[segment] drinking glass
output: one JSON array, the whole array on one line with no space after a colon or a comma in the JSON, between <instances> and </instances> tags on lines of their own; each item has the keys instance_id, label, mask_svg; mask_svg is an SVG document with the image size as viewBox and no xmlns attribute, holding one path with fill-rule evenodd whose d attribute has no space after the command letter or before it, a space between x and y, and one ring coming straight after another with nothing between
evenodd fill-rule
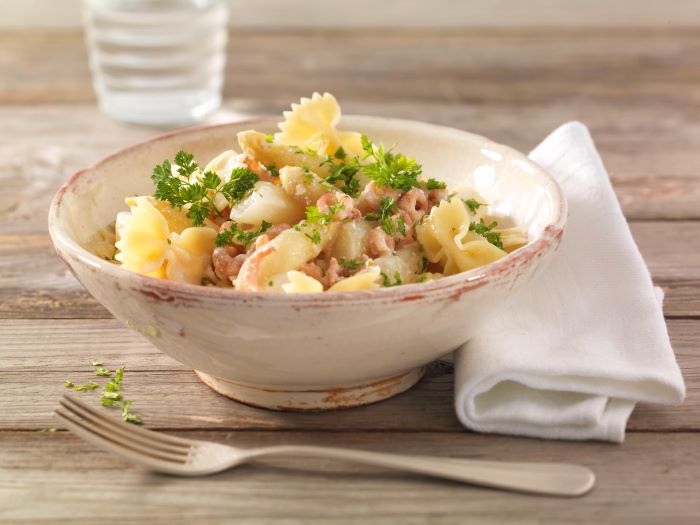
<instances>
[{"instance_id":1,"label":"drinking glass","mask_svg":"<svg viewBox=\"0 0 700 525\"><path fill-rule=\"evenodd\" d=\"M113 118L127 122L148 125L171 127L186 125L199 121L218 108L221 102L226 52L228 11L224 1L216 0L83 0L83 10L86 38L94 86L101 109Z\"/></svg>"}]
</instances>

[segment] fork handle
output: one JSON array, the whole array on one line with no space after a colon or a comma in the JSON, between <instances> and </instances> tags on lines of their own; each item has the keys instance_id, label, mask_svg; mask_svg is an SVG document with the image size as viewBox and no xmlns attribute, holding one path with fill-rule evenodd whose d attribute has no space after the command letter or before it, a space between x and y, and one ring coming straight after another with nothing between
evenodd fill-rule
<instances>
[{"instance_id":1,"label":"fork handle","mask_svg":"<svg viewBox=\"0 0 700 525\"><path fill-rule=\"evenodd\" d=\"M301 445L264 447L246 451L245 461L274 456L310 457L341 460L389 468L478 485L523 492L560 496L580 496L586 493L593 487L595 479L594 473L584 466L560 463L532 463L510 462L403 455L370 451Z\"/></svg>"}]
</instances>

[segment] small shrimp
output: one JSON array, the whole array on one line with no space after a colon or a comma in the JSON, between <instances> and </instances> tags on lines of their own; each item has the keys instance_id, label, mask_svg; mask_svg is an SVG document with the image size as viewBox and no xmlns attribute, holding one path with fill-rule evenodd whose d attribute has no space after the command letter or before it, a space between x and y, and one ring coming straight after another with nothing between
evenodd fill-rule
<instances>
[{"instance_id":1,"label":"small shrimp","mask_svg":"<svg viewBox=\"0 0 700 525\"><path fill-rule=\"evenodd\" d=\"M247 258L246 254L239 253L238 247L230 243L229 245L217 247L212 254L212 265L214 272L218 278L224 281L230 280L236 277L239 273L241 267Z\"/></svg>"},{"instance_id":2,"label":"small shrimp","mask_svg":"<svg viewBox=\"0 0 700 525\"><path fill-rule=\"evenodd\" d=\"M438 203L443 200L447 200L449 193L448 189L443 188L428 190L427 197L429 205L429 208L431 208Z\"/></svg>"},{"instance_id":3,"label":"small shrimp","mask_svg":"<svg viewBox=\"0 0 700 525\"><path fill-rule=\"evenodd\" d=\"M400 191L393 188L378 186L374 181L370 181L363 190L358 199L358 206L363 212L374 211L374 212L379 211L382 198L393 198L395 202L399 200L401 193Z\"/></svg>"},{"instance_id":4,"label":"small shrimp","mask_svg":"<svg viewBox=\"0 0 700 525\"><path fill-rule=\"evenodd\" d=\"M395 248L395 240L380 227L376 227L367 234L367 247L369 255L373 258L381 257L392 254Z\"/></svg>"},{"instance_id":5,"label":"small shrimp","mask_svg":"<svg viewBox=\"0 0 700 525\"><path fill-rule=\"evenodd\" d=\"M322 283L325 279L324 270L320 265L318 261L310 261L305 263L301 266L300 270L310 277L311 277Z\"/></svg>"},{"instance_id":6,"label":"small shrimp","mask_svg":"<svg viewBox=\"0 0 700 525\"><path fill-rule=\"evenodd\" d=\"M343 278L339 275L342 273L342 269L335 257L331 257L328 263L326 271L325 279L325 283L324 283L327 288L331 287Z\"/></svg>"},{"instance_id":7,"label":"small shrimp","mask_svg":"<svg viewBox=\"0 0 700 525\"><path fill-rule=\"evenodd\" d=\"M362 215L360 211L355 208L355 203L351 197L341 192L327 192L318 199L316 205L321 213L328 214L331 206L339 204L343 207L336 211L333 219L338 220L350 220L360 218Z\"/></svg>"},{"instance_id":8,"label":"small shrimp","mask_svg":"<svg viewBox=\"0 0 700 525\"><path fill-rule=\"evenodd\" d=\"M414 223L418 221L429 211L430 207L428 199L424 191L417 188L412 188L399 199L398 204L399 209L407 213L411 219L411 223Z\"/></svg>"},{"instance_id":9,"label":"small shrimp","mask_svg":"<svg viewBox=\"0 0 700 525\"><path fill-rule=\"evenodd\" d=\"M259 249L255 250L246 260L241 267L236 280L236 289L242 291L254 292L260 290L259 279L260 266L267 257L276 251L275 246L265 245Z\"/></svg>"}]
</instances>

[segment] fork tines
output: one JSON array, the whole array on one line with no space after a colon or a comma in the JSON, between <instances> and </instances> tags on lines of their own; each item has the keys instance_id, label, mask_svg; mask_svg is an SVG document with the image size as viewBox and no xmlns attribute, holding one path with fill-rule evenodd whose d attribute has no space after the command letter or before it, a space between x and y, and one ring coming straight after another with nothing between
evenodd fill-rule
<instances>
[{"instance_id":1,"label":"fork tines","mask_svg":"<svg viewBox=\"0 0 700 525\"><path fill-rule=\"evenodd\" d=\"M152 463L156 461L185 465L192 447L192 443L180 438L164 435L128 424L102 413L71 396L64 395L60 402L61 407L54 412L65 426L88 441L98 446L120 454L136 461Z\"/></svg>"}]
</instances>

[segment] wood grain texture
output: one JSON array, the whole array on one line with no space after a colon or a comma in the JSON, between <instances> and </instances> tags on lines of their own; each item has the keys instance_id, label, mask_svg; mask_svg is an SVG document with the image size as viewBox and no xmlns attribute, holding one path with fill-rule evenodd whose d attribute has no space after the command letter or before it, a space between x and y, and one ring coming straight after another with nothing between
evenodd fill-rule
<instances>
[{"instance_id":1,"label":"wood grain texture","mask_svg":"<svg viewBox=\"0 0 700 525\"><path fill-rule=\"evenodd\" d=\"M394 399L364 408L325 414L284 414L239 405L212 392L189 371L125 328L89 296L54 255L46 229L46 210L54 193L70 174L115 150L161 132L114 122L96 110L81 36L77 31L0 33L0 301L0 523L93 523L117 516L128 523L417 523L572 522L695 523L700 517L697 471L700 459L700 125L700 33L697 29L617 30L594 28L570 30L538 28L458 31L453 29L233 30L227 68L226 103L208 122L223 122L260 114L277 114L292 101L315 90L335 92L347 112L424 120L470 130L527 152L562 122L577 119L587 123L605 162L633 234L656 282L666 290L665 308L671 339L688 388L687 402L674 408L640 404L631 417L626 444L570 443L474 434L464 429L453 414L453 371L448 364L434 364L421 384ZM90 448L66 432L36 433L37 429L56 426L52 416L64 380L84 381L90 379L92 358L112 367L126 363L125 391L148 426L248 446L279 443L328 444L450 456L580 462L593 468L599 476L596 491L581 500L535 498L424 480L369 468L323 462L278 461L204 479L182 480L148 474ZM96 403L98 391L80 394ZM609 2L597 3L609 12Z\"/></svg>"},{"instance_id":2,"label":"wood grain texture","mask_svg":"<svg viewBox=\"0 0 700 525\"><path fill-rule=\"evenodd\" d=\"M417 454L429 451L439 456L538 461L580 462L597 472L597 486L586 498L570 499L524 496L393 473L382 469L329 461L283 459L270 460L211 477L199 479L180 479L148 473L101 452L63 432L49 434L4 432L0 434L0 519L8 523L49 523L91 524L117 515L121 523L377 523L381 524L484 523L661 523L672 517L673 523L690 524L700 515L698 467L700 460L700 434L631 434L623 446L599 443L568 443L460 433L440 433L208 432L186 432L185 436L219 441L245 447L287 443L341 446Z\"/></svg>"},{"instance_id":3,"label":"wood grain texture","mask_svg":"<svg viewBox=\"0 0 700 525\"><path fill-rule=\"evenodd\" d=\"M125 390L149 428L175 428L315 430L335 431L372 430L463 432L453 410L453 375L451 365L442 362L432 365L425 379L406 393L381 403L362 408L321 414L281 413L258 409L234 403L210 390L186 367L163 355L138 334L124 327L116 320L8 320L0 321L0 339L6 343L0 358L0 430L34 430L54 425L52 415L57 399L66 391L62 383L68 379L80 384L92 379L101 383L107 381L93 377L90 361L97 359L111 369L126 363ZM700 431L700 356L697 352L700 342L700 320L671 320L668 324L672 343L688 386L687 398L681 406L659 406L640 404L629 424L629 431ZM90 401L100 399L98 390L79 394ZM95 334L100 334L100 344L95 344Z\"/></svg>"}]
</instances>

